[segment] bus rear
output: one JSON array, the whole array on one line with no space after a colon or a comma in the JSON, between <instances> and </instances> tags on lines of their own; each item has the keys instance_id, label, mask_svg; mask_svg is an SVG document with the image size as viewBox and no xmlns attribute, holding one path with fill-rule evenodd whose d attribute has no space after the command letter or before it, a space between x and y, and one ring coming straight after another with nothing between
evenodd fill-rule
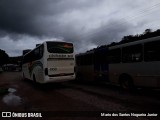
<instances>
[{"instance_id":1,"label":"bus rear","mask_svg":"<svg viewBox=\"0 0 160 120\"><path fill-rule=\"evenodd\" d=\"M49 41L50 42L46 42L46 48L45 50L46 54L44 54L44 58L45 64L44 63L45 71L45 81L43 82L59 82L64 81L71 80L75 79L75 59L73 45L72 43L61 42L57 42Z\"/></svg>"}]
</instances>

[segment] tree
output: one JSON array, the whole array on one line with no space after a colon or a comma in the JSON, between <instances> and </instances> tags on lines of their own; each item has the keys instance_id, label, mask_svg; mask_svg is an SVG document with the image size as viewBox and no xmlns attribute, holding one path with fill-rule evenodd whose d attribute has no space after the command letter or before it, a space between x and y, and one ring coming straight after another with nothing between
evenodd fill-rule
<instances>
[{"instance_id":1,"label":"tree","mask_svg":"<svg viewBox=\"0 0 160 120\"><path fill-rule=\"evenodd\" d=\"M7 53L3 50L0 49L0 65L2 65L8 62L9 57Z\"/></svg>"},{"instance_id":2,"label":"tree","mask_svg":"<svg viewBox=\"0 0 160 120\"><path fill-rule=\"evenodd\" d=\"M150 29L146 29L144 32L144 34L149 34L153 31Z\"/></svg>"}]
</instances>

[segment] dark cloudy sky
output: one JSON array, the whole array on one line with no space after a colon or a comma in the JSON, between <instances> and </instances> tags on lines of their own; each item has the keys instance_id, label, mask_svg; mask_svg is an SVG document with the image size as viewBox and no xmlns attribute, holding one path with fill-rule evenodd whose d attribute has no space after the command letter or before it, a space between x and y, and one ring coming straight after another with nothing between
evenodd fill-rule
<instances>
[{"instance_id":1,"label":"dark cloudy sky","mask_svg":"<svg viewBox=\"0 0 160 120\"><path fill-rule=\"evenodd\" d=\"M120 41L123 36L132 34L143 33L145 29L149 28L153 30L160 29L160 23L159 25L160 17L160 0L96 0L0 0L0 48L6 51L10 56L14 56L21 55L23 49L31 49L35 47L35 44L40 43L47 40L62 40L66 41L73 42L75 46L76 53L83 52L90 49L100 45L107 44L114 41Z\"/></svg>"}]
</instances>

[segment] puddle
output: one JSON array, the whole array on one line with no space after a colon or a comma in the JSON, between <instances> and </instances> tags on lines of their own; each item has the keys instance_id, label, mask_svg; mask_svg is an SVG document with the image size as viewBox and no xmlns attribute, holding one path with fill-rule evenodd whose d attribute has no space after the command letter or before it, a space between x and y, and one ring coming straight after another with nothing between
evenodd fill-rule
<instances>
[{"instance_id":1,"label":"puddle","mask_svg":"<svg viewBox=\"0 0 160 120\"><path fill-rule=\"evenodd\" d=\"M10 88L9 87L8 92L12 93L16 92L16 89L12 88Z\"/></svg>"},{"instance_id":2,"label":"puddle","mask_svg":"<svg viewBox=\"0 0 160 120\"><path fill-rule=\"evenodd\" d=\"M4 103L10 106L18 106L22 104L22 100L21 97L18 96L13 94L15 91L16 93L16 89L12 88L9 88L8 90L9 94L4 96L2 100L3 100Z\"/></svg>"}]
</instances>

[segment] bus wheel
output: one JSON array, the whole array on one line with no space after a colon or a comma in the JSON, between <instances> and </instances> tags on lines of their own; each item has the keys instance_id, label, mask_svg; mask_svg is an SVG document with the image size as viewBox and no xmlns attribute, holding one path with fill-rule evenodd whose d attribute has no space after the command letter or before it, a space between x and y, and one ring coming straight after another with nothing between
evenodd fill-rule
<instances>
[{"instance_id":1,"label":"bus wheel","mask_svg":"<svg viewBox=\"0 0 160 120\"><path fill-rule=\"evenodd\" d=\"M33 82L36 83L37 83L35 75L33 75Z\"/></svg>"},{"instance_id":2,"label":"bus wheel","mask_svg":"<svg viewBox=\"0 0 160 120\"><path fill-rule=\"evenodd\" d=\"M25 80L26 79L24 74L24 72L22 77L24 77L21 79Z\"/></svg>"},{"instance_id":3,"label":"bus wheel","mask_svg":"<svg viewBox=\"0 0 160 120\"><path fill-rule=\"evenodd\" d=\"M130 76L122 76L124 77L120 77L120 85L122 89L127 90L131 90L135 87L133 87L133 82Z\"/></svg>"},{"instance_id":4,"label":"bus wheel","mask_svg":"<svg viewBox=\"0 0 160 120\"><path fill-rule=\"evenodd\" d=\"M33 85L37 88L42 88L43 86L38 82L37 81L35 75L33 75Z\"/></svg>"},{"instance_id":5,"label":"bus wheel","mask_svg":"<svg viewBox=\"0 0 160 120\"><path fill-rule=\"evenodd\" d=\"M81 80L81 76L80 73L77 73L76 75L76 79L77 81Z\"/></svg>"}]
</instances>

